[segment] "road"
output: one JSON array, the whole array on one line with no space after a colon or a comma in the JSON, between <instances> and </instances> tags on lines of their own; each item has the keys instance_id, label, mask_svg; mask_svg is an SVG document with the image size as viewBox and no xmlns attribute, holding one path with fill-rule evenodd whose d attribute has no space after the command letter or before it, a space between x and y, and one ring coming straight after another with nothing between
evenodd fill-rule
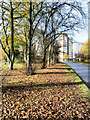
<instances>
[{"instance_id":1,"label":"road","mask_svg":"<svg viewBox=\"0 0 90 120\"><path fill-rule=\"evenodd\" d=\"M77 74L85 84L86 84L89 89L90 89L90 65L81 64L70 62L62 62L70 66Z\"/></svg>"}]
</instances>

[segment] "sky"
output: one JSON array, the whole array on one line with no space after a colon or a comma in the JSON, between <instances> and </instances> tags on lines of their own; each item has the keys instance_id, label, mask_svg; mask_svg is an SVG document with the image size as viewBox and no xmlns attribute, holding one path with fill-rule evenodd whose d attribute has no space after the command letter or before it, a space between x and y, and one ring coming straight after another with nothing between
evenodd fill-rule
<instances>
[{"instance_id":1,"label":"sky","mask_svg":"<svg viewBox=\"0 0 90 120\"><path fill-rule=\"evenodd\" d=\"M88 19L85 20L86 26L87 27L83 29L78 32L75 32L75 37L74 35L73 39L78 42L85 43L87 40L88 42ZM79 52L80 52L81 46L81 44L74 43L73 46L73 50L74 56L75 58L75 54ZM83 7L85 8L83 8L85 12L87 15L88 17L88 1L86 0L85 1L81 0L83 1Z\"/></svg>"},{"instance_id":2,"label":"sky","mask_svg":"<svg viewBox=\"0 0 90 120\"><path fill-rule=\"evenodd\" d=\"M80 31L75 33L75 40L78 41L82 42L82 43L87 41L88 39L88 19L85 20L86 26L87 27L82 30L80 30ZM88 17L88 4L87 0L84 1L82 0L83 1L82 4L83 2L83 7L84 11L87 15Z\"/></svg>"},{"instance_id":3,"label":"sky","mask_svg":"<svg viewBox=\"0 0 90 120\"><path fill-rule=\"evenodd\" d=\"M84 28L83 30L81 30L79 32L75 32L75 33L74 35L73 38L75 41L83 43L86 42L88 40L88 19L86 19L86 23L87 25L86 28ZM82 5L85 12L88 15L88 2L89 2L89 0L63 0L63 1L77 1L82 3ZM74 54L77 53L80 49L79 48L80 48L80 45L79 44L75 44L73 45ZM52 2L53 0L47 0L48 2ZM54 1L59 1L59 0L54 0ZM0 30L1 30L1 26L0 26ZM6 2L7 0L5 0ZM0 21L1 22L1 20ZM17 1L18 1L18 0ZM19 0L20 1L20 0ZM77 49L78 48L78 49Z\"/></svg>"},{"instance_id":4,"label":"sky","mask_svg":"<svg viewBox=\"0 0 90 120\"><path fill-rule=\"evenodd\" d=\"M85 43L88 39L88 33L86 31L82 30L82 31L79 32L81 33L76 33L74 40L78 42ZM75 43L73 45L73 53L74 53L73 57L75 57L75 54L80 52L80 50L82 46L81 44Z\"/></svg>"}]
</instances>

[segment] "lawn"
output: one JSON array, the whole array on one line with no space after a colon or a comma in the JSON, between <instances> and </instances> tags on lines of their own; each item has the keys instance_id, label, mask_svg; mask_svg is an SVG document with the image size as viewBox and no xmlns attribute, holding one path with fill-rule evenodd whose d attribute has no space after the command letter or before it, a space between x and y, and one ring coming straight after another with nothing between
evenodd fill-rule
<instances>
[{"instance_id":1,"label":"lawn","mask_svg":"<svg viewBox=\"0 0 90 120\"><path fill-rule=\"evenodd\" d=\"M66 65L61 63L58 63L46 69L41 69L41 64L37 65L36 63L36 68L37 68L34 75L30 75L28 76L27 77L25 68L23 64L16 64L13 71L9 71L7 75L4 78L2 82L2 93L3 91L2 98L2 118L6 120L11 119L9 120L15 119L19 120L24 119L29 120L46 120L48 119L53 120L57 119L58 120L70 120L74 119L75 120L79 119L88 120L89 118L89 110L88 89L80 79L73 71L72 69L67 69L70 68Z\"/></svg>"}]
</instances>

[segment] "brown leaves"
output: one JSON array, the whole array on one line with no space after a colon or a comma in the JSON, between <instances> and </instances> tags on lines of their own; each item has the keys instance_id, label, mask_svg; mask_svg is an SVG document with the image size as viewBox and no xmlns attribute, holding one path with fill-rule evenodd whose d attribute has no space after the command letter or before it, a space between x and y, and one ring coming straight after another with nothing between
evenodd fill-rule
<instances>
[{"instance_id":1,"label":"brown leaves","mask_svg":"<svg viewBox=\"0 0 90 120\"><path fill-rule=\"evenodd\" d=\"M36 89L32 91L29 89L24 89L25 92L26 90L26 95L24 95L24 92L18 92L14 95L14 92L16 93L16 91L15 91L11 91L11 95L13 93L14 96L9 97L6 98L6 101L5 98L5 94L9 94L8 96L10 96L10 94L9 92L4 93L3 100L3 117L5 116L9 118L11 118L7 115L16 116L18 112L19 113L18 116L20 118L28 118L30 115L30 118L35 119L39 119L39 116L41 116L41 119L60 119L73 118L78 117L76 118L81 118L83 119L88 118L88 112L86 111L87 109L86 101L80 101L80 96L76 101L76 102L72 100L72 97L68 96L65 95L65 90L68 88L63 88L64 92L60 92L60 87L51 88L42 90L44 89L39 90L41 91L36 90ZM11 100L9 99L14 100L9 103L8 101L9 101ZM15 97L18 99L13 99L11 98ZM66 93L69 94L69 93L70 92ZM20 94L21 93L21 95L17 95ZM66 97L67 99L64 98ZM80 103L82 104L79 104Z\"/></svg>"},{"instance_id":2,"label":"brown leaves","mask_svg":"<svg viewBox=\"0 0 90 120\"><path fill-rule=\"evenodd\" d=\"M58 84L58 82L70 82L68 78L62 74L58 74L54 73L56 74L49 74L47 75L43 74L34 77L37 79L42 78L42 82L41 80L39 81L38 79L38 84L42 84L40 83L46 84L48 78L48 85L49 83L49 78L50 80L50 86L44 86L22 87L13 89L9 89L4 92L2 100L3 100L2 113L3 113L2 117L8 119L12 120L14 118L21 119L25 119L25 118L33 120L40 120L47 119L52 120L56 119L59 120L78 119L82 119L84 120L89 118L89 114L88 109L89 105L87 104L87 100L83 99L83 97L79 91L78 86L70 85L52 85L54 82ZM59 72L63 72L66 70L62 69L47 69L46 72L55 72L53 71ZM57 65L53 67L61 67L63 66ZM45 70L43 71L42 69L42 73L46 71Z\"/></svg>"}]
</instances>

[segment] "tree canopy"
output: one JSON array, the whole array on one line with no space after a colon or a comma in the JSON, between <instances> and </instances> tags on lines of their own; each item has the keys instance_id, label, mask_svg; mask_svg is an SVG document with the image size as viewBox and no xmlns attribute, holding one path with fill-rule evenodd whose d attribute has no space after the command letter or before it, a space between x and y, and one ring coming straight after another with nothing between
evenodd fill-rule
<instances>
[{"instance_id":1,"label":"tree canopy","mask_svg":"<svg viewBox=\"0 0 90 120\"><path fill-rule=\"evenodd\" d=\"M84 56L85 59L89 59L90 57L90 52L89 54L90 49L89 45L90 47L90 41L86 41L86 42L82 44L82 46L81 51Z\"/></svg>"},{"instance_id":2,"label":"tree canopy","mask_svg":"<svg viewBox=\"0 0 90 120\"><path fill-rule=\"evenodd\" d=\"M13 67L15 56L15 51L20 49L22 47L24 51L25 55L23 56L26 56L25 61L27 64L27 70L29 74L32 74L32 68L33 56L35 56L35 53L38 55L38 51L43 51L43 53L41 52L39 52L41 56L44 67L45 67L45 60L47 64L48 59L49 61L52 57L53 58L55 59L53 54L51 58L50 56L51 52L54 54L56 53L54 49L57 39L61 33L76 30L78 30L78 28L82 28L83 27L83 23L86 16L80 3L81 2L70 1L50 2L15 2L12 0L8 1L10 2L3 2L5 1L0 2L2 23L1 22L2 28L2 38L0 41L2 48L6 55L12 65L11 69L13 69ZM47 56L49 55L50 59ZM50 60L53 61L55 60Z\"/></svg>"}]
</instances>

